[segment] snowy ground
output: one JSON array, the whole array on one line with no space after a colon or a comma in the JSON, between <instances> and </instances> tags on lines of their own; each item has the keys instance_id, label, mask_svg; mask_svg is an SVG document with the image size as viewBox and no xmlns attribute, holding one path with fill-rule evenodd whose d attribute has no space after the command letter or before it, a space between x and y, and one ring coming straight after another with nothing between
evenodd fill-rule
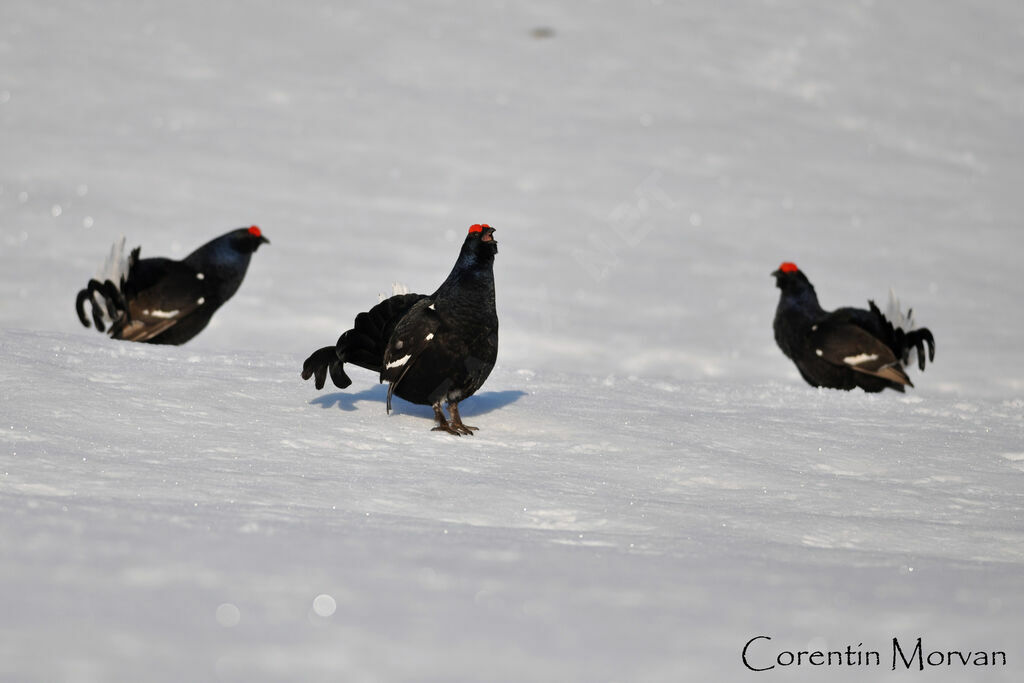
<instances>
[{"instance_id":1,"label":"snowy ground","mask_svg":"<svg viewBox=\"0 0 1024 683\"><path fill-rule=\"evenodd\" d=\"M882 650L883 667L781 667L764 675L786 680L1020 680L1024 672L1024 385L1020 215L1024 214L1024 5L1010 0L816 3L809 0L578 3L52 2L3 1L0 24L0 681L654 681L758 679L740 660L745 641L766 633L774 650ZM496 225L501 352L495 373L462 414L482 431L462 440L430 433L430 409L403 403L385 416L383 387L356 369L352 390L318 392L297 377L301 362L397 281L430 292L447 273L468 224ZM148 255L180 256L229 228L258 223L273 243L257 253L241 290L196 340L178 349L116 343L78 325L72 301L121 233ZM884 298L892 286L938 338L937 359L905 397L811 390L773 344L770 326L777 295L768 272L792 259L810 275L826 308ZM892 637L933 650L1004 650L1008 667L890 671Z\"/></svg>"}]
</instances>

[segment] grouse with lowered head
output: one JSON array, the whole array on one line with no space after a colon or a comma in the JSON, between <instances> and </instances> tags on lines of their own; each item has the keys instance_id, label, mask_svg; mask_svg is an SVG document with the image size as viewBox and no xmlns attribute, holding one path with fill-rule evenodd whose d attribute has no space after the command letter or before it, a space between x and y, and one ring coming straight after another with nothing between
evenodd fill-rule
<instances>
[{"instance_id":1,"label":"grouse with lowered head","mask_svg":"<svg viewBox=\"0 0 1024 683\"><path fill-rule=\"evenodd\" d=\"M92 305L92 319L98 331L104 332L109 323L111 338L158 344L182 345L203 330L216 310L234 295L244 278L252 255L261 244L270 242L256 225L231 231L203 245L180 261L164 258L139 258L140 248L136 247L125 259L123 238L113 247L105 269L105 279L92 279L77 296L76 311L83 326L91 326L84 307L87 302Z\"/></svg>"},{"instance_id":2,"label":"grouse with lowered head","mask_svg":"<svg viewBox=\"0 0 1024 683\"><path fill-rule=\"evenodd\" d=\"M803 272L793 263L785 262L773 274L781 294L774 321L774 336L780 348L796 365L804 379L811 385L847 390L859 387L868 392L879 392L887 388L902 392L905 386L914 386L903 368L909 364L911 350L916 352L920 370L925 368L925 345L927 345L929 362L934 360L935 344L932 333L926 328L913 329L912 310L904 316L897 309L889 314L900 323L902 318L906 320L906 329L886 318L872 300L868 310L846 307L829 312L821 309L813 286Z\"/></svg>"}]
</instances>

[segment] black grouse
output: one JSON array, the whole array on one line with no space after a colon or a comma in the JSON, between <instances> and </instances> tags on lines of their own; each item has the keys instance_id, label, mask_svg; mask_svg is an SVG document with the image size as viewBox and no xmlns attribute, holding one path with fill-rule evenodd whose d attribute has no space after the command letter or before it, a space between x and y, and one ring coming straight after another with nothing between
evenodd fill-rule
<instances>
[{"instance_id":1,"label":"black grouse","mask_svg":"<svg viewBox=\"0 0 1024 683\"><path fill-rule=\"evenodd\" d=\"M498 347L498 320L496 311L493 266L497 246L491 225L471 225L451 273L433 295L401 294L393 296L356 316L353 328L343 333L335 345L318 349L305 361L301 375L305 381L314 376L317 390L323 388L328 371L336 387L345 388L352 383L342 367L347 362L379 373L379 382L388 382L387 409L390 413L392 394L412 403L432 405L437 423L433 430L457 435L470 434L478 428L463 424L457 403L471 396L481 387L495 365ZM441 403L447 403L450 418L446 420Z\"/></svg>"},{"instance_id":2,"label":"black grouse","mask_svg":"<svg viewBox=\"0 0 1024 683\"><path fill-rule=\"evenodd\" d=\"M92 279L77 296L76 311L84 327L90 325L85 309L86 301L92 305L92 319L98 331L104 332L110 324L109 335L115 339L160 344L178 345L187 342L205 328L215 311L234 295L244 278L252 255L262 243L270 243L257 226L233 230L203 245L180 261L164 258L139 258L140 248L136 247L128 257L124 257L124 238L114 245L105 267L104 279Z\"/></svg>"},{"instance_id":3,"label":"black grouse","mask_svg":"<svg viewBox=\"0 0 1024 683\"><path fill-rule=\"evenodd\" d=\"M911 350L915 349L920 369L925 367L925 343L928 348L928 360L934 362L935 344L933 335L927 328L913 329L911 310L904 317L898 308L890 313L896 324L886 318L872 300L868 310L846 307L829 312L821 309L813 286L803 272L793 263L785 262L773 274L781 294L774 321L774 336L783 353L794 362L804 379L811 385L847 390L859 387L868 392L879 392L887 388L902 392L905 386L913 386L903 368L909 364Z\"/></svg>"}]
</instances>

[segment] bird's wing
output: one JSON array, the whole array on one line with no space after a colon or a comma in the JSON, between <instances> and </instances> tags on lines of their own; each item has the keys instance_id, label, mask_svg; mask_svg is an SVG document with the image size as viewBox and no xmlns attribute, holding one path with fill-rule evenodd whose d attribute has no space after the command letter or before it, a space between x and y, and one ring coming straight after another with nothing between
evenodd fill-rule
<instances>
[{"instance_id":1,"label":"bird's wing","mask_svg":"<svg viewBox=\"0 0 1024 683\"><path fill-rule=\"evenodd\" d=\"M146 341L164 332L186 317L190 315L206 303L201 288L197 288L197 275L195 270L180 262L167 259L148 259L138 262L125 286L127 292L128 314L119 330L118 338L130 341Z\"/></svg>"},{"instance_id":2,"label":"bird's wing","mask_svg":"<svg viewBox=\"0 0 1024 683\"><path fill-rule=\"evenodd\" d=\"M404 376L432 341L443 324L434 307L433 298L423 298L415 304L397 323L384 351L383 360L380 376L380 382L389 382L389 398Z\"/></svg>"},{"instance_id":3,"label":"bird's wing","mask_svg":"<svg viewBox=\"0 0 1024 683\"><path fill-rule=\"evenodd\" d=\"M383 367L382 361L392 336L398 324L418 301L426 299L426 295L408 293L393 296L379 303L368 311L358 314L354 321L353 328L345 332L339 339L337 345L340 358L344 354L345 361L379 372Z\"/></svg>"},{"instance_id":4,"label":"bird's wing","mask_svg":"<svg viewBox=\"0 0 1024 683\"><path fill-rule=\"evenodd\" d=\"M824 322L815 326L810 337L812 348L817 356L834 365L849 368L854 371L882 378L903 385L913 386L892 351L885 343L857 325L844 322L835 323Z\"/></svg>"}]
</instances>

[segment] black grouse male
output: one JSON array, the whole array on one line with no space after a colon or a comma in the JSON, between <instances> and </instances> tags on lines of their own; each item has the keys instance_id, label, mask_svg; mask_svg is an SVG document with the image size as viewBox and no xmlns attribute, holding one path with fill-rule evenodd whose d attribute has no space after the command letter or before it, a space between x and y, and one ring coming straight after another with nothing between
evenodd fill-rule
<instances>
[{"instance_id":1,"label":"black grouse male","mask_svg":"<svg viewBox=\"0 0 1024 683\"><path fill-rule=\"evenodd\" d=\"M123 255L124 239L114 245L106 266L105 280L93 279L77 295L76 310L82 325L90 327L85 310L86 301L92 305L92 319L98 331L104 332L109 322L111 338L148 343L181 345L204 329L217 309L233 296L244 278L252 255L260 245L269 241L256 226L231 231L205 244L180 261L163 258L139 258L140 248L136 247L126 259Z\"/></svg>"},{"instance_id":2,"label":"black grouse male","mask_svg":"<svg viewBox=\"0 0 1024 683\"><path fill-rule=\"evenodd\" d=\"M335 345L318 349L305 361L301 375L305 381L314 376L317 390L323 388L328 370L336 387L345 388L352 383L342 367L347 362L379 373L379 382L388 382L387 409L390 413L392 394L411 402L433 406L437 426L432 431L444 431L455 435L470 434L478 428L462 424L457 404L472 395L481 387L495 365L498 347L498 320L496 312L493 264L498 244L493 238L494 228L484 224L471 226L451 273L433 295L401 294L393 296L355 317L353 328L343 333ZM445 419L441 403L447 403L450 419Z\"/></svg>"},{"instance_id":3,"label":"black grouse male","mask_svg":"<svg viewBox=\"0 0 1024 683\"><path fill-rule=\"evenodd\" d=\"M934 361L935 343L932 333L926 328L914 329L911 322L906 330L901 327L899 318L911 319L912 311L903 316L898 310L889 314L898 320L896 325L884 316L873 301L869 301L869 310L846 307L830 312L821 309L813 286L795 264L786 261L773 274L781 294L774 321L775 340L786 356L793 360L804 379L811 385L847 390L859 387L868 392L879 392L887 388L902 392L905 386L913 386L903 367L908 365L910 351L915 349L921 371L925 366L924 344L928 345L928 359Z\"/></svg>"}]
</instances>

